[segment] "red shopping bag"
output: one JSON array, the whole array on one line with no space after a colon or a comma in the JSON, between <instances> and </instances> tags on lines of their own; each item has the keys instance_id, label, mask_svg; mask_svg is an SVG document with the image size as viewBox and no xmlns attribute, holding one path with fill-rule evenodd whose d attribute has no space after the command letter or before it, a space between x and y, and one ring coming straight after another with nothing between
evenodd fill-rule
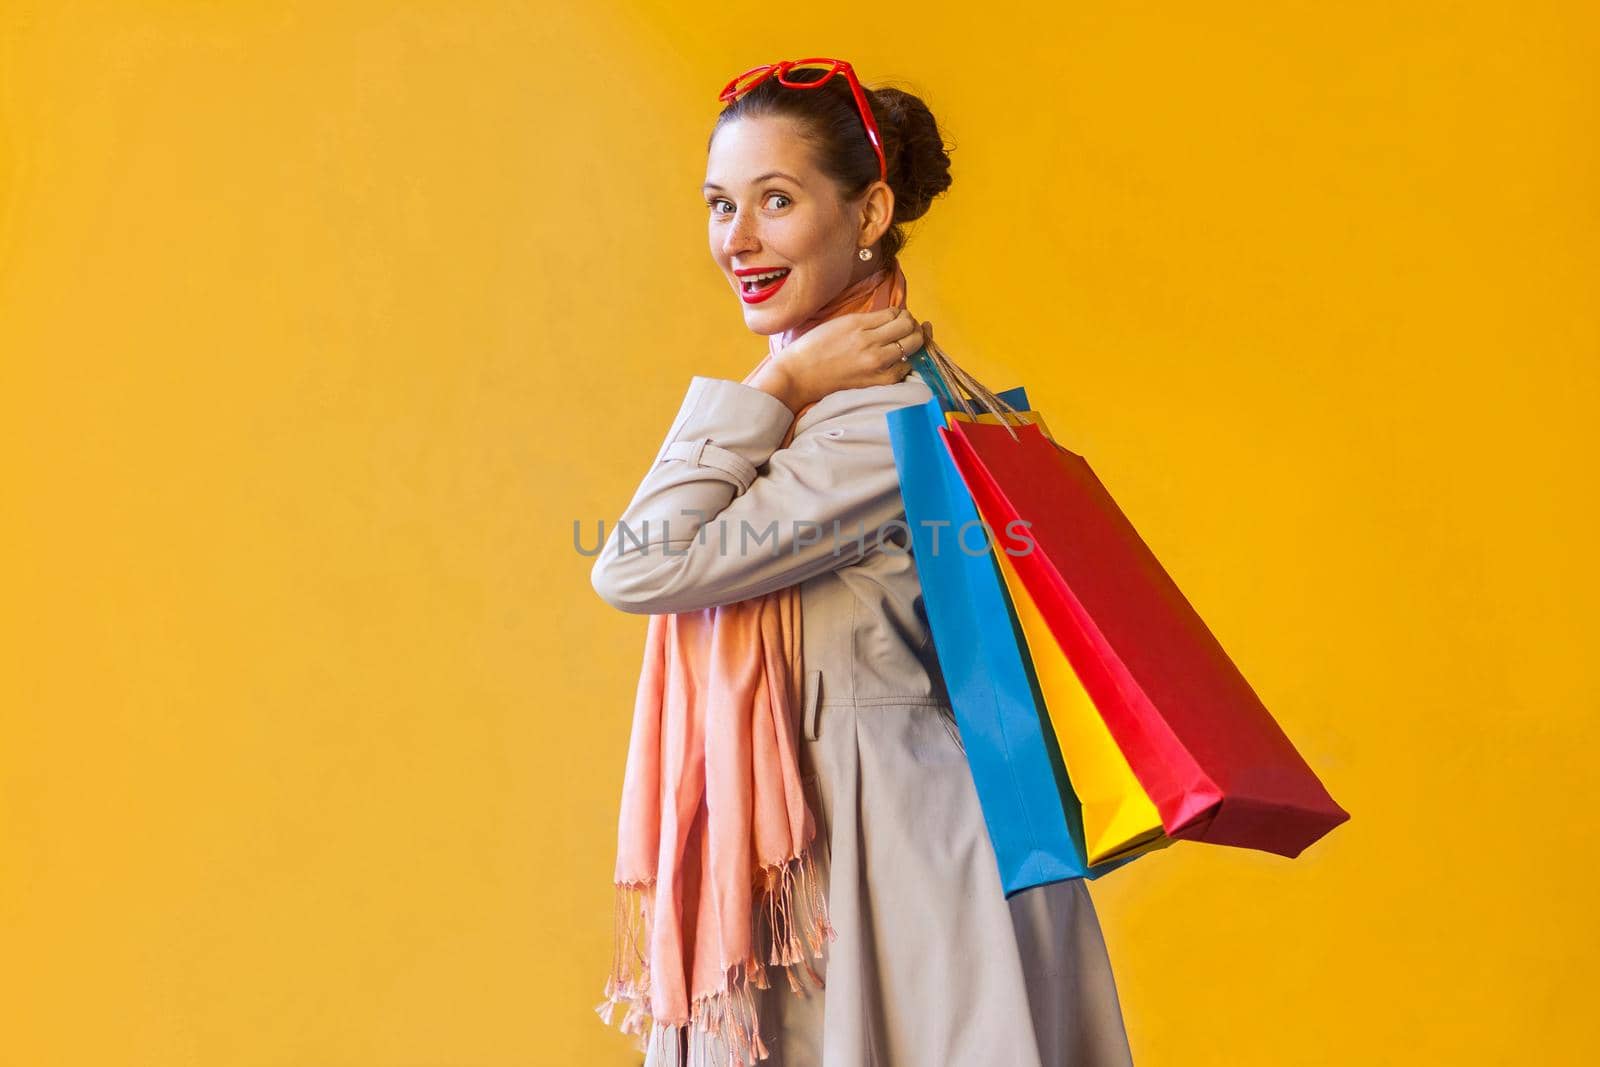
<instances>
[{"instance_id":1,"label":"red shopping bag","mask_svg":"<svg viewBox=\"0 0 1600 1067\"><path fill-rule=\"evenodd\" d=\"M1257 849L1292 857L1350 817L1329 794L1083 458L1046 437L1036 425L1007 426L973 422L957 413L940 432L996 543L1006 546L1012 563L1138 779L1159 812L1168 837Z\"/></svg>"}]
</instances>

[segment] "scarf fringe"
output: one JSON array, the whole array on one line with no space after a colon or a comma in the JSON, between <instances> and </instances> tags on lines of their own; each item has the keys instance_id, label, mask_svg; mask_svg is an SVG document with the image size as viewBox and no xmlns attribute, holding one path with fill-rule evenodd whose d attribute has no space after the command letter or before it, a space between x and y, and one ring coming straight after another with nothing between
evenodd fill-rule
<instances>
[{"instance_id":1,"label":"scarf fringe","mask_svg":"<svg viewBox=\"0 0 1600 1067\"><path fill-rule=\"evenodd\" d=\"M624 1002L628 1008L619 1026L622 1033L640 1034L636 1047L649 1056L653 1067L747 1067L771 1055L761 1038L757 1010L751 989L770 989L766 965L783 965L792 992L805 995L807 984L821 990L825 981L805 956L808 946L812 957L822 958L825 944L836 939L810 850L807 846L796 858L760 868L752 910L752 956L725 966L722 989L693 998L689 1020L675 1022L650 1015L650 974L647 955L655 881L616 883L612 969L604 987L606 999L594 1008L603 1022L612 1026L615 1006ZM712 1038L722 1036L729 1053L726 1064L710 1064ZM687 1030L689 1063L682 1062L680 1040Z\"/></svg>"}]
</instances>

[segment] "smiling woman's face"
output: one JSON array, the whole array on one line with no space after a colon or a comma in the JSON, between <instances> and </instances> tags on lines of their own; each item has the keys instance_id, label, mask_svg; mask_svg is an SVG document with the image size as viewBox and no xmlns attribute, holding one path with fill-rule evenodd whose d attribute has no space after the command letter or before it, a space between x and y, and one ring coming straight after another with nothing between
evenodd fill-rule
<instances>
[{"instance_id":1,"label":"smiling woman's face","mask_svg":"<svg viewBox=\"0 0 1600 1067\"><path fill-rule=\"evenodd\" d=\"M814 167L809 146L802 140L792 119L772 116L737 119L717 131L709 148L704 192L707 203L710 251L741 303L747 327L761 336L775 334L798 325L847 286L878 269L878 257L863 262L856 256L863 233L862 205L867 197L851 203L842 200L836 184ZM780 279L756 278L766 271L786 271Z\"/></svg>"}]
</instances>

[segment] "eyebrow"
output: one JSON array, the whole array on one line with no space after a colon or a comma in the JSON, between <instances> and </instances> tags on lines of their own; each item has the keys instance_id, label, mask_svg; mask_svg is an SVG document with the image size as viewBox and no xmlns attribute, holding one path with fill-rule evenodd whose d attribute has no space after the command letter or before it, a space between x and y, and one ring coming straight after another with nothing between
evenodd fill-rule
<instances>
[{"instance_id":1,"label":"eyebrow","mask_svg":"<svg viewBox=\"0 0 1600 1067\"><path fill-rule=\"evenodd\" d=\"M772 178L783 178L797 185L804 184L793 176L781 171L771 171L755 177L751 184L759 183ZM702 192L712 190L725 191L721 186L707 181L702 187Z\"/></svg>"}]
</instances>

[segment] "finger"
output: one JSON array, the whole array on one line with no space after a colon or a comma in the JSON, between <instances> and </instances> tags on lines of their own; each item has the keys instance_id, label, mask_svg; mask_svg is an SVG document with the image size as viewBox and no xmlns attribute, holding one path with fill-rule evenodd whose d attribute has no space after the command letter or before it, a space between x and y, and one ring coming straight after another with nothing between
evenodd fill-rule
<instances>
[{"instance_id":1,"label":"finger","mask_svg":"<svg viewBox=\"0 0 1600 1067\"><path fill-rule=\"evenodd\" d=\"M845 328L866 332L883 327L894 318L894 308L840 313L827 321L827 325L833 328Z\"/></svg>"},{"instance_id":2,"label":"finger","mask_svg":"<svg viewBox=\"0 0 1600 1067\"><path fill-rule=\"evenodd\" d=\"M924 346L923 332L919 329L914 329L902 337L889 339L884 346L886 363L891 366L898 364L908 366L910 358Z\"/></svg>"},{"instance_id":3,"label":"finger","mask_svg":"<svg viewBox=\"0 0 1600 1067\"><path fill-rule=\"evenodd\" d=\"M903 307L889 307L874 313L864 313L878 316L875 320L868 321L864 330L873 342L880 342L885 338L899 336L903 331L903 325L908 321L914 324L909 312Z\"/></svg>"},{"instance_id":4,"label":"finger","mask_svg":"<svg viewBox=\"0 0 1600 1067\"><path fill-rule=\"evenodd\" d=\"M908 376L912 369L910 363L897 360L881 373L880 379L883 384L892 384L902 381Z\"/></svg>"},{"instance_id":5,"label":"finger","mask_svg":"<svg viewBox=\"0 0 1600 1067\"><path fill-rule=\"evenodd\" d=\"M910 344L909 338L916 334L920 347L921 325L908 313L904 316L893 320L883 328L883 332L886 336L899 338Z\"/></svg>"}]
</instances>

